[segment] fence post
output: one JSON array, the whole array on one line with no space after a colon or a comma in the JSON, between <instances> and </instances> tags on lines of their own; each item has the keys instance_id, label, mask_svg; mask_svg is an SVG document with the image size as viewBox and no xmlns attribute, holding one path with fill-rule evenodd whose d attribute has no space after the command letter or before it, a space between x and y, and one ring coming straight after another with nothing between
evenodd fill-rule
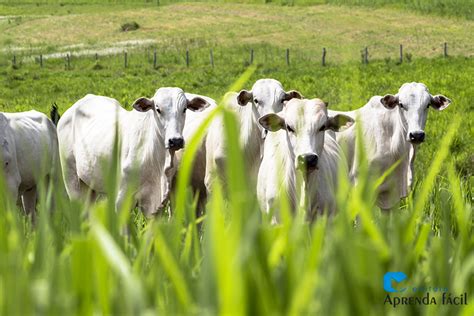
<instances>
[{"instance_id":1,"label":"fence post","mask_svg":"<svg viewBox=\"0 0 474 316\"><path fill-rule=\"evenodd\" d=\"M40 64L41 69L43 66L43 58L42 54L40 54L39 58Z\"/></svg>"},{"instance_id":2,"label":"fence post","mask_svg":"<svg viewBox=\"0 0 474 316\"><path fill-rule=\"evenodd\" d=\"M16 55L13 55L13 59L12 62L13 66L16 66Z\"/></svg>"},{"instance_id":3,"label":"fence post","mask_svg":"<svg viewBox=\"0 0 474 316\"><path fill-rule=\"evenodd\" d=\"M128 66L128 58L127 53L128 52L124 51L124 67L127 68Z\"/></svg>"},{"instance_id":4,"label":"fence post","mask_svg":"<svg viewBox=\"0 0 474 316\"><path fill-rule=\"evenodd\" d=\"M400 54L399 59L400 63L403 63L403 46L404 45L400 44L399 51L399 56Z\"/></svg>"},{"instance_id":5,"label":"fence post","mask_svg":"<svg viewBox=\"0 0 474 316\"><path fill-rule=\"evenodd\" d=\"M97 62L99 58L98 53L95 53L95 59Z\"/></svg>"},{"instance_id":6,"label":"fence post","mask_svg":"<svg viewBox=\"0 0 474 316\"><path fill-rule=\"evenodd\" d=\"M326 48L323 48L322 55L322 66L325 66L326 64L326 52L327 54Z\"/></svg>"},{"instance_id":7,"label":"fence post","mask_svg":"<svg viewBox=\"0 0 474 316\"><path fill-rule=\"evenodd\" d=\"M250 64L253 64L254 58L254 51L252 48L250 51Z\"/></svg>"},{"instance_id":8,"label":"fence post","mask_svg":"<svg viewBox=\"0 0 474 316\"><path fill-rule=\"evenodd\" d=\"M186 66L189 67L189 62L190 64L189 57L189 51L187 48L186 53Z\"/></svg>"},{"instance_id":9,"label":"fence post","mask_svg":"<svg viewBox=\"0 0 474 316\"><path fill-rule=\"evenodd\" d=\"M157 52L155 48L153 56L153 68L156 69L157 61Z\"/></svg>"},{"instance_id":10,"label":"fence post","mask_svg":"<svg viewBox=\"0 0 474 316\"><path fill-rule=\"evenodd\" d=\"M448 57L448 51L447 42L444 42L444 57Z\"/></svg>"},{"instance_id":11,"label":"fence post","mask_svg":"<svg viewBox=\"0 0 474 316\"><path fill-rule=\"evenodd\" d=\"M286 63L288 67L290 64L290 51L288 47L286 50Z\"/></svg>"},{"instance_id":12,"label":"fence post","mask_svg":"<svg viewBox=\"0 0 474 316\"><path fill-rule=\"evenodd\" d=\"M210 49L210 62L213 69L214 67L214 62L213 51L214 50Z\"/></svg>"},{"instance_id":13,"label":"fence post","mask_svg":"<svg viewBox=\"0 0 474 316\"><path fill-rule=\"evenodd\" d=\"M67 68L69 71L70 67L70 55L68 52L66 58L67 64Z\"/></svg>"},{"instance_id":14,"label":"fence post","mask_svg":"<svg viewBox=\"0 0 474 316\"><path fill-rule=\"evenodd\" d=\"M364 61L363 59L364 64L368 64L368 47L365 47L364 52Z\"/></svg>"}]
</instances>

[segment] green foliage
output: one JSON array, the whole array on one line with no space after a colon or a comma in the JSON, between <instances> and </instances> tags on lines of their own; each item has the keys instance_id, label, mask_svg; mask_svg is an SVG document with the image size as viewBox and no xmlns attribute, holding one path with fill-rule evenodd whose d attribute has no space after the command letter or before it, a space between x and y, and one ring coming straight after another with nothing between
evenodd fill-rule
<instances>
[{"instance_id":1,"label":"green foliage","mask_svg":"<svg viewBox=\"0 0 474 316\"><path fill-rule=\"evenodd\" d=\"M140 26L137 22L133 21L134 22L129 22L122 24L120 28L122 32L132 31L136 30L140 28Z\"/></svg>"},{"instance_id":2,"label":"green foliage","mask_svg":"<svg viewBox=\"0 0 474 316\"><path fill-rule=\"evenodd\" d=\"M203 130L189 142L179 175L175 200L171 206L175 212L171 219L161 217L147 222L137 210L132 211L129 236L120 233L129 213L115 214L113 198L117 181L116 160L108 165L107 185L110 198L91 206L81 202L70 202L58 185L41 191L37 227L33 228L4 192L3 176L0 180L0 314L11 315L174 314L325 315L397 315L439 315L472 314L472 306L384 306L383 276L386 271L404 271L413 285L446 287L452 292L474 294L474 240L472 236L472 164L464 162L472 158L472 100L474 96L470 81L474 71L472 60L464 58L413 60L408 65L375 60L368 65L353 63L323 67L296 60L288 67L282 61L274 60L249 71L234 85L234 80L247 70L245 61L230 54L212 69L204 63L205 58L195 58L190 68L174 55L160 55L160 67L155 70L147 56L130 54L129 67L124 70L122 56L100 59L101 68L92 69L93 59L73 58L72 69L65 72L63 60L47 60L41 69L38 64L26 63L16 70L4 65L0 90L0 107L2 111L17 111L35 108L47 113L54 101L62 112L87 93L101 94L117 98L127 109L138 96L150 96L159 86L180 86L186 91L208 95L218 100L229 90L248 89L256 78L273 77L280 80L287 89L297 89L306 97L321 97L335 109L354 109L364 104L371 95L396 92L403 82L417 80L427 84L432 93L443 93L454 101L444 112L430 113L427 128L427 140L420 148L417 158L415 191L399 209L390 214L383 214L372 204L376 179L369 178L370 170L362 168L359 183L354 188L342 177L337 195L338 213L333 218L319 217L313 225L306 224L302 210L291 216L282 200L282 223L275 227L258 209L253 186L249 183L242 157L237 145L238 124L233 114L220 107L212 115L223 115L229 147L228 189L225 194L217 183L209 200L204 217L196 219L193 198L187 185L194 153L201 138Z\"/></svg>"}]
</instances>

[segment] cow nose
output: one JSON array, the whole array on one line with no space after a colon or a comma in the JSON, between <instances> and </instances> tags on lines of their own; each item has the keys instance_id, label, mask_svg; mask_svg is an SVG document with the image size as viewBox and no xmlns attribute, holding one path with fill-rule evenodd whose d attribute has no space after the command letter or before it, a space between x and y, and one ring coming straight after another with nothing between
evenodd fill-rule
<instances>
[{"instance_id":1,"label":"cow nose","mask_svg":"<svg viewBox=\"0 0 474 316\"><path fill-rule=\"evenodd\" d=\"M297 159L298 159L298 167L301 168L306 168L306 170L311 171L317 168L318 158L319 157L315 154L302 154L304 155L299 155Z\"/></svg>"},{"instance_id":2,"label":"cow nose","mask_svg":"<svg viewBox=\"0 0 474 316\"><path fill-rule=\"evenodd\" d=\"M410 132L409 134L409 138L410 142L415 143L420 143L424 141L425 137L425 133L422 131L417 131L415 132Z\"/></svg>"},{"instance_id":3,"label":"cow nose","mask_svg":"<svg viewBox=\"0 0 474 316\"><path fill-rule=\"evenodd\" d=\"M168 140L168 147L169 149L173 149L178 150L184 147L184 139L181 137L175 137L177 138L172 138Z\"/></svg>"}]
</instances>

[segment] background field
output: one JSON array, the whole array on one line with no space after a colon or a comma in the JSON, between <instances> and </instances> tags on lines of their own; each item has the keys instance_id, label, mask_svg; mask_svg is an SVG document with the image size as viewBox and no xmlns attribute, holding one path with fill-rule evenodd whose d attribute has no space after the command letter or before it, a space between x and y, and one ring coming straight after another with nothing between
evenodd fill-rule
<instances>
[{"instance_id":1,"label":"background field","mask_svg":"<svg viewBox=\"0 0 474 316\"><path fill-rule=\"evenodd\" d=\"M203 0L201 1L198 0L194 1L185 1L188 2L249 3L256 4L275 4L283 6L304 6L325 4L348 5L374 7L386 7L417 11L445 16L460 16L472 20L474 19L474 9L470 0L405 0L401 1L391 0L217 0L209 1ZM15 1L9 0L2 0L0 2L11 5L24 4L59 5L63 7L69 4L75 5L80 4L97 4L106 3L110 6L127 4L140 5L146 4L150 6L153 6L183 2L174 0L110 0L106 1L100 0L84 0L80 1L74 0L34 0L36 1L26 0Z\"/></svg>"},{"instance_id":2,"label":"background field","mask_svg":"<svg viewBox=\"0 0 474 316\"><path fill-rule=\"evenodd\" d=\"M396 92L403 82L423 81L433 94L442 93L454 102L443 112L430 111L426 128L427 138L417 155L414 193L392 214L382 214L373 204L373 183L363 169L360 184L354 189L343 181L338 192L339 214L330 220L322 216L312 227L302 220L302 214L284 217L282 225L272 226L257 208L253 187L248 184L238 151L229 163L234 173L230 180L231 189L224 200L218 188L206 209L206 216L195 221L192 198L185 185L178 189L173 218L147 221L135 209L128 239L119 230L130 213L115 214L113 203L115 188L114 163L110 164L109 191L112 197L94 206L68 202L59 186L42 194L39 207L39 222L35 230L4 194L0 198L0 314L11 315L41 314L187 314L212 315L216 314L425 315L474 315L474 239L472 233L472 196L474 163L473 103L474 97L473 24L467 1L444 2L447 16L425 15L408 10L415 2L385 6L375 0L372 6L291 6L225 3L182 3L158 7L144 3L62 5L10 4L0 5L0 15L23 16L0 20L0 41L5 49L0 56L0 110L9 112L36 109L47 113L54 101L62 112L88 92L117 98L127 109L140 96L150 96L160 86L180 86L186 91L207 95L218 100L249 66L249 49L254 48L256 71L244 82L239 82L234 89L249 88L256 79L266 77L279 79L287 89L298 89L305 97L321 97L333 109L349 110L362 106L371 96ZM447 287L452 294L470 293L468 306L384 306L383 276L386 271L404 271L410 286ZM158 41L135 49L128 48L128 67L124 68L123 55L75 57L83 49L98 50L113 47L118 42L137 39ZM73 51L70 69L63 58L45 59L42 69L30 54L62 52ZM142 26L138 31L124 33L118 30L121 24L134 20ZM360 49L368 45L371 55L369 65L360 64ZM320 66L320 53L323 46L328 48L328 66ZM407 54L402 64L398 62L398 43L404 43ZM450 58L441 58L443 41L449 41ZM156 47L158 54L157 68L153 69L152 52ZM215 67L209 65L209 48L214 49ZM465 5L462 17L456 17L456 4ZM184 53L189 48L191 66L186 67ZM289 46L291 53L289 67L285 61L285 50ZM236 126L229 124L225 133L231 135ZM16 65L12 66L13 51L18 57Z\"/></svg>"},{"instance_id":3,"label":"background field","mask_svg":"<svg viewBox=\"0 0 474 316\"><path fill-rule=\"evenodd\" d=\"M48 5L44 7L13 5L0 6L0 13L8 17L0 19L0 42L4 53L28 54L51 53L61 51L75 52L89 49L96 50L118 46L123 42L133 40L143 41L142 45L155 46L159 49L182 54L186 50L224 50L227 54L235 48L264 46L283 51L288 48L294 53L304 57L320 60L322 47L328 48L328 62L346 62L352 60L360 60L360 51L367 45L371 59L398 58L399 45L404 44L405 52L417 57L435 57L443 54L443 43L448 42L450 55L472 56L474 49L474 22L466 19L426 16L407 10L341 6L327 5L286 7L288 6L224 3L187 3L162 6L128 5L107 6L99 5L86 6L82 5ZM120 27L123 23L137 21L141 28L131 32L121 32Z\"/></svg>"}]
</instances>

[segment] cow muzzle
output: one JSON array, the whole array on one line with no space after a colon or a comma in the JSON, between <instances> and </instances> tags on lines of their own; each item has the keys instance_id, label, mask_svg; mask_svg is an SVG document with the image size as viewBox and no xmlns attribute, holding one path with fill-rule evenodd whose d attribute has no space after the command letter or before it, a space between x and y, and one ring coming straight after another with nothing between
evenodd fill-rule
<instances>
[{"instance_id":1,"label":"cow muzzle","mask_svg":"<svg viewBox=\"0 0 474 316\"><path fill-rule=\"evenodd\" d=\"M418 131L414 132L410 132L408 136L409 136L409 142L414 143L412 144L417 144L422 143L425 139L425 135L424 131Z\"/></svg>"},{"instance_id":2,"label":"cow muzzle","mask_svg":"<svg viewBox=\"0 0 474 316\"><path fill-rule=\"evenodd\" d=\"M172 138L168 139L168 141L165 147L168 149L178 150L183 148L184 146L184 139L181 137L174 137L176 138Z\"/></svg>"},{"instance_id":3,"label":"cow muzzle","mask_svg":"<svg viewBox=\"0 0 474 316\"><path fill-rule=\"evenodd\" d=\"M306 170L308 173L313 171L317 169L318 165L318 156L315 154L302 154L297 157L297 168L301 170Z\"/></svg>"}]
</instances>

